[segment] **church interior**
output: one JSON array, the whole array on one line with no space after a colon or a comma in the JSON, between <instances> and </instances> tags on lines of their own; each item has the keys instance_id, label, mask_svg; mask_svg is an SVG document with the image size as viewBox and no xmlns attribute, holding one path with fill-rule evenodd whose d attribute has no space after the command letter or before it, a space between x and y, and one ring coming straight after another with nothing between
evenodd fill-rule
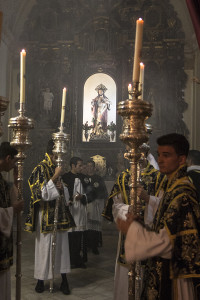
<instances>
[{"instance_id":1,"label":"church interior","mask_svg":"<svg viewBox=\"0 0 200 300\"><path fill-rule=\"evenodd\" d=\"M151 152L156 158L156 139L161 135L174 132L183 134L189 139L191 149L200 150L200 132L199 128L200 102L200 38L197 33L200 29L195 28L187 0L28 0L0 0L0 100L7 103L0 116L1 141L12 141L12 126L8 126L10 118L18 116L21 103L20 70L20 53L24 48L26 52L24 103L25 115L34 122L30 132L31 145L27 150L24 162L23 185L25 204L25 215L28 210L30 195L27 181L34 167L43 158L48 140L59 130L63 91L66 87L65 118L63 124L64 131L67 135L67 152L65 156L65 169L69 170L69 159L74 156L81 157L85 162L92 157L98 166L98 172L104 179L109 193L119 173L129 165L124 158L125 146L120 137L123 126L123 120L117 112L117 104L129 98L128 86L132 81L136 25L136 19L143 18L144 24L141 59L144 64L143 100L152 104L153 112L147 122L152 128L149 138ZM67 296L69 300L90 299L112 299L113 280L118 233L114 224L103 221L103 246L98 257L89 254L90 261L86 270L73 270L69 280L73 288L71 295ZM26 233L22 233L22 300L51 299L65 299L61 293L50 294L46 292L41 295L36 294L34 290L35 281L33 277L34 239ZM15 299L15 264L12 268L12 299ZM103 106L98 106L98 99L104 97ZM6 178L12 182L12 173Z\"/></svg>"}]
</instances>

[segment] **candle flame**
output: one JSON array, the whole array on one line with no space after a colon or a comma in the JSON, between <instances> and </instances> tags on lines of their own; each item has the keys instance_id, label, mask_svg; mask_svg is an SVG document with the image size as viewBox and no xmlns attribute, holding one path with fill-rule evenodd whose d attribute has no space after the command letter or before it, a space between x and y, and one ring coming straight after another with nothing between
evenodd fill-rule
<instances>
[{"instance_id":1,"label":"candle flame","mask_svg":"<svg viewBox=\"0 0 200 300\"><path fill-rule=\"evenodd\" d=\"M142 21L144 19L140 18L139 17L139 21Z\"/></svg>"}]
</instances>

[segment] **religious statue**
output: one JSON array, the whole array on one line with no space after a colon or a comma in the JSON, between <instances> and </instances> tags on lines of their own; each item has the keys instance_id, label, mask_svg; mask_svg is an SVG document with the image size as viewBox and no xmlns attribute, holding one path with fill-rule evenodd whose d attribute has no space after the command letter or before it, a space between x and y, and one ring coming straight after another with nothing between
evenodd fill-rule
<instances>
[{"instance_id":1,"label":"religious statue","mask_svg":"<svg viewBox=\"0 0 200 300\"><path fill-rule=\"evenodd\" d=\"M101 84L97 86L95 90L97 91L98 95L98 96L94 98L91 102L91 108L93 116L93 133L98 135L99 134L106 133L107 129L107 126L108 112L110 109L111 102L105 95L105 91L108 89L102 84Z\"/></svg>"},{"instance_id":2,"label":"religious statue","mask_svg":"<svg viewBox=\"0 0 200 300\"><path fill-rule=\"evenodd\" d=\"M44 107L44 111L47 112L45 113L49 115L51 113L52 109L52 108L54 97L53 93L50 90L50 88L46 88L46 89L47 90L43 91Z\"/></svg>"}]
</instances>

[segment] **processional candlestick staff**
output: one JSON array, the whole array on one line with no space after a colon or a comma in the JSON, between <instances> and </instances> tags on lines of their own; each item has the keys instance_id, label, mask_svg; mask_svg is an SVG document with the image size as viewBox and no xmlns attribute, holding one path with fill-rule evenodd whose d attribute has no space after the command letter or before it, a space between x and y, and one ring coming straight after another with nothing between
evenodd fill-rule
<instances>
[{"instance_id":1,"label":"processional candlestick staff","mask_svg":"<svg viewBox=\"0 0 200 300\"><path fill-rule=\"evenodd\" d=\"M65 115L66 95L66 88L64 88L63 91L62 99L61 118L59 130L59 132L55 133L52 134L52 138L54 142L53 155L54 153L57 157L56 162L57 163L57 167L61 167L63 164L64 158L64 154L68 153L67 152L67 143L69 142L70 136L69 134L64 133L64 119ZM60 201L61 196L56 199L56 201L54 215L54 224L53 228L52 247L52 279L50 282L50 292L52 293L54 290L54 278L55 262L56 242L57 228L58 216L58 212Z\"/></svg>"},{"instance_id":2,"label":"processional candlestick staff","mask_svg":"<svg viewBox=\"0 0 200 300\"><path fill-rule=\"evenodd\" d=\"M148 135L145 128L145 120L151 116L152 109L152 105L146 102L139 98L141 91L139 91L140 58L142 46L143 26L143 20L139 19L136 23L135 53L134 54L133 77L133 90L128 86L129 95L129 99L119 102L117 109L118 114L122 116L123 120L123 131L121 135L120 133L120 138L125 144L129 146L129 152L125 154L125 158L130 161L130 177L129 182L130 194L129 198L131 206L131 210L134 214L139 216L141 212L141 205L138 197L137 196L137 183L138 165L141 155L141 145L148 141ZM141 291L140 286L141 279L140 276L140 262L136 262L130 265L130 269L128 274L129 280L128 296L130 300L134 299L139 300Z\"/></svg>"},{"instance_id":3,"label":"processional candlestick staff","mask_svg":"<svg viewBox=\"0 0 200 300\"><path fill-rule=\"evenodd\" d=\"M12 118L10 118L8 126L13 130L13 138L10 144L15 147L18 151L17 158L18 156L17 167L17 181L18 197L18 201L23 200L23 177L24 161L26 157L25 152L32 144L29 138L29 131L34 128L34 123L33 119L28 118L24 116L25 110L25 65L26 53L24 49L20 54L20 103L19 116ZM16 253L16 300L20 300L21 298L21 249L22 244L21 239L21 213L17 213L17 230Z\"/></svg>"}]
</instances>

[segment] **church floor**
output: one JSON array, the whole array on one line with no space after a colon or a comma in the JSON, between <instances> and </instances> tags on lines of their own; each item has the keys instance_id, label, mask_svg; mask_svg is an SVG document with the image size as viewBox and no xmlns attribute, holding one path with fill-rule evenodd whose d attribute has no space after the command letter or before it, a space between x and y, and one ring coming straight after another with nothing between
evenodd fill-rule
<instances>
[{"instance_id":1,"label":"church floor","mask_svg":"<svg viewBox=\"0 0 200 300\"><path fill-rule=\"evenodd\" d=\"M68 274L68 280L71 292L71 295L65 295L59 290L61 279L59 276L55 278L55 293L49 293L49 282L45 282L45 291L41 294L36 293L35 290L36 281L33 277L34 267L34 234L30 234L25 232L22 233L22 271L21 300L46 300L44 299L53 300L60 300L64 299L73 300L79 300L83 299L88 300L113 300L113 291L114 271L118 234L114 224L110 224L104 220L103 225L103 247L99 249L100 251L100 255L95 255L91 252L88 252L88 258L87 269L72 269L70 274ZM15 261L13 267L11 268L12 278L12 300L16 299L15 298Z\"/></svg>"}]
</instances>

